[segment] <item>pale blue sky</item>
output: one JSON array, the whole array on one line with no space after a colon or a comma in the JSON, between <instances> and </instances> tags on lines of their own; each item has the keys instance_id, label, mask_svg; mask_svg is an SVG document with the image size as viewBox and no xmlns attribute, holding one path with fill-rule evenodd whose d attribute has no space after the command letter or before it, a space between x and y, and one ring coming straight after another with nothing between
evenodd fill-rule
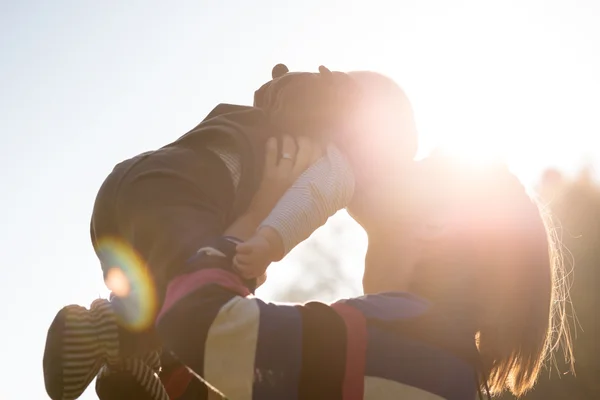
<instances>
[{"instance_id":1,"label":"pale blue sky","mask_svg":"<svg viewBox=\"0 0 600 400\"><path fill-rule=\"evenodd\" d=\"M269 78L272 65L283 61L292 69L316 69L321 63L338 70L371 69L389 74L405 88L414 105L425 149L452 136L468 147L470 137L509 150L512 167L529 180L548 164L574 171L582 158L600 159L598 110L600 106L600 3L593 0L579 1L520 0L516 1L344 1L340 0L270 1L76 1L4 1L0 1L0 159L3 187L0 203L0 243L4 253L0 272L0 343L3 349L0 365L0 400L45 399L40 362L47 328L59 307L73 302L87 303L106 292L88 237L88 222L97 187L115 163L136 153L162 145L195 126L217 102L251 103L253 90ZM347 266L358 285L364 236L354 229L350 238L343 239L341 247L359 252ZM299 271L300 263L291 261L278 267L271 280L282 284L289 275L280 273L285 268ZM94 399L90 391L83 398Z\"/></svg>"}]
</instances>

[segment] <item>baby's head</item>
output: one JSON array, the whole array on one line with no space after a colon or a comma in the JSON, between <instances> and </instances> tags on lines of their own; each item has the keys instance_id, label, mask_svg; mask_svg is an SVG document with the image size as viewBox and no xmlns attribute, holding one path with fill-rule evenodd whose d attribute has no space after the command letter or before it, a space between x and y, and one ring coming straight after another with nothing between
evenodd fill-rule
<instances>
[{"instance_id":1,"label":"baby's head","mask_svg":"<svg viewBox=\"0 0 600 400\"><path fill-rule=\"evenodd\" d=\"M318 73L302 72L290 72L284 64L278 64L272 70L272 79L255 92L254 106L266 110L275 124L288 134L327 137L333 140L370 179L373 174L379 173L378 168L412 160L417 150L417 133L412 108L405 93L391 78L375 72L367 71L356 71L348 73L333 71L321 66Z\"/></svg>"},{"instance_id":2,"label":"baby's head","mask_svg":"<svg viewBox=\"0 0 600 400\"><path fill-rule=\"evenodd\" d=\"M416 125L411 105L403 90L389 77L372 71L333 72L321 66L318 73L300 72L290 73L285 65L279 64L273 70L273 79L256 91L254 105L267 111L280 131L293 136L304 135L320 139L327 143L332 140L350 160L355 174L355 195L350 208L355 218L360 218L361 208L374 187L380 188L376 181L391 170L406 169L410 168L417 149L418 142Z\"/></svg>"},{"instance_id":3,"label":"baby's head","mask_svg":"<svg viewBox=\"0 0 600 400\"><path fill-rule=\"evenodd\" d=\"M359 87L347 74L340 72L333 72L324 67L320 67L318 73L304 72L289 72L287 67L281 63L273 68L272 75L273 79L262 86L255 92L254 101L254 106L265 110L279 133L294 136L307 136L331 141L341 128L343 122L351 115L357 106L360 98Z\"/></svg>"}]
</instances>

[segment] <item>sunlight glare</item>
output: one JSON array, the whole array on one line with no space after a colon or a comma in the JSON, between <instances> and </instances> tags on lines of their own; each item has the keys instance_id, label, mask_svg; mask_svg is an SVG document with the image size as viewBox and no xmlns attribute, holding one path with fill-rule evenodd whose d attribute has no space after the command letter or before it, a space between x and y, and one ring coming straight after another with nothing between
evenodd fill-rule
<instances>
[{"instance_id":1,"label":"sunlight glare","mask_svg":"<svg viewBox=\"0 0 600 400\"><path fill-rule=\"evenodd\" d=\"M97 251L102 263L110 268L107 274L105 283L113 293L123 299L124 308L121 317L123 319L122 323L134 331L147 329L153 322L157 312L158 303L155 285L152 277L143 259L130 245L121 240L109 237L105 237L98 241Z\"/></svg>"}]
</instances>

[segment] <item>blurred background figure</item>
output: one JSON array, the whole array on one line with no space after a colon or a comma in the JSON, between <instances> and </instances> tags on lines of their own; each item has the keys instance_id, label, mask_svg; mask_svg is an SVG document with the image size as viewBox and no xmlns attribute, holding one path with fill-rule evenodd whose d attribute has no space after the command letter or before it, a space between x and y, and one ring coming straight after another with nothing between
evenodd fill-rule
<instances>
[{"instance_id":1,"label":"blurred background figure","mask_svg":"<svg viewBox=\"0 0 600 400\"><path fill-rule=\"evenodd\" d=\"M541 177L538 189L540 196L547 202L552 201L560 192L563 187L563 176L558 170L554 169L548 169L544 171Z\"/></svg>"}]
</instances>

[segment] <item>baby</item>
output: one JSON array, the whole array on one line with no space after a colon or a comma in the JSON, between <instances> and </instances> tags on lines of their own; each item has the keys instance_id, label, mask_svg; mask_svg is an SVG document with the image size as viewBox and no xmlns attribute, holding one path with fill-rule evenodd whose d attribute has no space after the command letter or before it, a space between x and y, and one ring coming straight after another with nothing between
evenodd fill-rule
<instances>
[{"instance_id":1,"label":"baby","mask_svg":"<svg viewBox=\"0 0 600 400\"><path fill-rule=\"evenodd\" d=\"M347 206L353 195L356 179L363 188L355 203L367 194L370 183L386 171L412 160L417 151L417 133L411 106L406 96L395 82L383 75L373 72L360 71L348 73L360 90L360 101L353 114L348 113L338 116L336 135L330 138L334 141L327 148L327 156L311 167L284 195L251 239L237 246L237 253L233 263L244 278L256 278L264 274L268 265L274 261L278 261L302 240L306 239L314 230L314 226L321 226L336 211ZM381 155L380 160L396 159L399 165L376 165L368 153ZM385 157L391 152L395 152L398 157ZM368 132L377 132L369 141ZM348 111L342 108L338 112Z\"/></svg>"}]
</instances>

